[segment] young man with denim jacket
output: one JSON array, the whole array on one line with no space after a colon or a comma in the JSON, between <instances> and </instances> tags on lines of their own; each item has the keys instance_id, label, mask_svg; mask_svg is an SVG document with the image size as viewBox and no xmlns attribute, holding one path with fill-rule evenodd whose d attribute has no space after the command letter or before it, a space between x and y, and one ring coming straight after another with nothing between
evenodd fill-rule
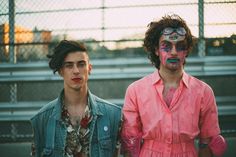
<instances>
[{"instance_id":1,"label":"young man with denim jacket","mask_svg":"<svg viewBox=\"0 0 236 157\"><path fill-rule=\"evenodd\" d=\"M64 81L64 88L61 92L58 98L44 106L31 120L34 136L34 141L32 147L32 155L38 157L44 156L57 157L108 157L117 156L117 144L119 144L118 135L121 116L121 107L99 98L91 93L88 88L88 78L93 66L89 62L89 58L86 47L83 44L73 41L62 40L56 47L53 54L48 56L50 59L49 66L54 72L58 72Z\"/></svg>"}]
</instances>

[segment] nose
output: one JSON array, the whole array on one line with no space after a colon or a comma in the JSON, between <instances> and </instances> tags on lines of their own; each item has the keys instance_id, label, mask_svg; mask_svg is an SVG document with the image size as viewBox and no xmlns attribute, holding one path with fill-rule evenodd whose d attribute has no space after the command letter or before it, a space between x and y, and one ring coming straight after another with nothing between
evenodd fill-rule
<instances>
[{"instance_id":1,"label":"nose","mask_svg":"<svg viewBox=\"0 0 236 157\"><path fill-rule=\"evenodd\" d=\"M178 55L177 54L176 46L174 44L171 50L171 55L176 56L174 55Z\"/></svg>"},{"instance_id":2,"label":"nose","mask_svg":"<svg viewBox=\"0 0 236 157\"><path fill-rule=\"evenodd\" d=\"M73 66L73 73L79 73L80 71L77 65L75 63Z\"/></svg>"}]
</instances>

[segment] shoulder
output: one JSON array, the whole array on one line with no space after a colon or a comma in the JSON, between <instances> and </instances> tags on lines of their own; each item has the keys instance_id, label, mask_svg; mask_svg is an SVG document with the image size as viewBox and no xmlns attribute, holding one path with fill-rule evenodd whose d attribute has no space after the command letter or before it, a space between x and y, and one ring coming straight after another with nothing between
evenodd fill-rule
<instances>
[{"instance_id":1,"label":"shoulder","mask_svg":"<svg viewBox=\"0 0 236 157\"><path fill-rule=\"evenodd\" d=\"M207 83L193 76L190 76L194 82L200 86L207 88L211 88Z\"/></svg>"},{"instance_id":2,"label":"shoulder","mask_svg":"<svg viewBox=\"0 0 236 157\"><path fill-rule=\"evenodd\" d=\"M101 113L103 118L108 119L111 121L115 121L117 122L121 120L121 115L122 107L118 105L112 103L108 101L98 97L94 95L91 95L91 96L93 100L94 105L92 106L96 107L94 109Z\"/></svg>"},{"instance_id":3,"label":"shoulder","mask_svg":"<svg viewBox=\"0 0 236 157\"><path fill-rule=\"evenodd\" d=\"M151 86L153 75L155 74L151 73L153 74L150 74L139 79L133 82L128 86L127 90L132 90L130 89L137 90L143 89L145 88L149 88L150 84Z\"/></svg>"},{"instance_id":4,"label":"shoulder","mask_svg":"<svg viewBox=\"0 0 236 157\"><path fill-rule=\"evenodd\" d=\"M142 78L137 80L133 82L127 87L125 95L125 100L128 99L135 99L141 96L145 95L145 96L150 93L150 92L153 88L154 78L155 73L154 73L147 75Z\"/></svg>"},{"instance_id":5,"label":"shoulder","mask_svg":"<svg viewBox=\"0 0 236 157\"><path fill-rule=\"evenodd\" d=\"M199 90L205 94L212 94L213 92L213 91L210 85L209 85L205 82L193 76L190 76L189 74L189 80L190 84L189 84L192 89L195 90Z\"/></svg>"},{"instance_id":6,"label":"shoulder","mask_svg":"<svg viewBox=\"0 0 236 157\"><path fill-rule=\"evenodd\" d=\"M56 99L52 101L42 107L31 119L32 120L43 116L50 115L55 107L55 106L57 103L58 99Z\"/></svg>"},{"instance_id":7,"label":"shoulder","mask_svg":"<svg viewBox=\"0 0 236 157\"><path fill-rule=\"evenodd\" d=\"M110 102L97 96L93 95L93 98L96 103L100 106L104 107L110 110L119 111L123 108L122 107L113 103Z\"/></svg>"}]
</instances>

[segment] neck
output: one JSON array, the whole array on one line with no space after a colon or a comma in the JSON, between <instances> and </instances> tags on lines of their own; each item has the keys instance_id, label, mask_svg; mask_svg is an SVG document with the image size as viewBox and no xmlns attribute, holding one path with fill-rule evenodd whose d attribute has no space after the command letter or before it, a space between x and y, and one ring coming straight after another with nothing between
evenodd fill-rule
<instances>
[{"instance_id":1,"label":"neck","mask_svg":"<svg viewBox=\"0 0 236 157\"><path fill-rule=\"evenodd\" d=\"M87 87L86 89L82 89L78 90L70 89L65 88L64 91L64 98L65 104L73 106L85 106L87 103L88 94Z\"/></svg>"},{"instance_id":2,"label":"neck","mask_svg":"<svg viewBox=\"0 0 236 157\"><path fill-rule=\"evenodd\" d=\"M181 79L183 74L183 70L181 69L182 70L171 71L166 69L160 68L159 73L162 79L165 84L174 85L172 86L177 85L178 85Z\"/></svg>"}]
</instances>

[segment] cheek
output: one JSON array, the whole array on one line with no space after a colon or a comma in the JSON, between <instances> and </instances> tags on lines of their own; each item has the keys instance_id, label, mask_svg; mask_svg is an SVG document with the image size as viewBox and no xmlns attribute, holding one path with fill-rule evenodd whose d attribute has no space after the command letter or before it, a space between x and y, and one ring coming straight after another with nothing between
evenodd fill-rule
<instances>
[{"instance_id":1,"label":"cheek","mask_svg":"<svg viewBox=\"0 0 236 157\"><path fill-rule=\"evenodd\" d=\"M160 57L161 62L164 64L166 63L166 61L170 55L170 54L165 51L160 51L159 55Z\"/></svg>"},{"instance_id":2,"label":"cheek","mask_svg":"<svg viewBox=\"0 0 236 157\"><path fill-rule=\"evenodd\" d=\"M64 78L65 73L64 70L60 69L58 72L60 76Z\"/></svg>"},{"instance_id":3,"label":"cheek","mask_svg":"<svg viewBox=\"0 0 236 157\"><path fill-rule=\"evenodd\" d=\"M186 51L182 51L178 53L178 57L182 60L184 60L186 58L187 52Z\"/></svg>"}]
</instances>

